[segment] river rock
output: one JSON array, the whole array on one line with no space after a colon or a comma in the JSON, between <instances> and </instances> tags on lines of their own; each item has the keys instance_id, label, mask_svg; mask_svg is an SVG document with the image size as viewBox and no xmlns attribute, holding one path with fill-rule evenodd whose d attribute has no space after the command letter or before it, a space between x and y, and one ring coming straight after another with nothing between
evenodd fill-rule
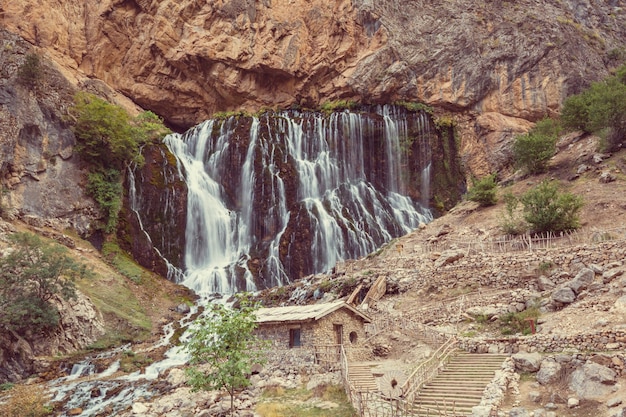
<instances>
[{"instance_id":1,"label":"river rock","mask_svg":"<svg viewBox=\"0 0 626 417\"><path fill-rule=\"evenodd\" d=\"M612 386L616 384L617 380L615 371L605 366L593 362L589 362L577 369L572 373L569 388L577 394L580 399L592 399L604 396L612 392Z\"/></svg>"},{"instance_id":2,"label":"river rock","mask_svg":"<svg viewBox=\"0 0 626 417\"><path fill-rule=\"evenodd\" d=\"M561 364L551 358L542 360L540 368L536 375L537 381L542 385L548 385L557 382L560 376Z\"/></svg>"},{"instance_id":3,"label":"river rock","mask_svg":"<svg viewBox=\"0 0 626 417\"><path fill-rule=\"evenodd\" d=\"M571 288L567 287L562 287L553 292L551 296L552 300L559 303L565 304L569 304L575 301L576 296L574 292Z\"/></svg>"},{"instance_id":4,"label":"river rock","mask_svg":"<svg viewBox=\"0 0 626 417\"><path fill-rule=\"evenodd\" d=\"M538 353L519 352L511 356L514 361L516 369L523 372L537 372L540 368L542 360L542 356Z\"/></svg>"}]
</instances>

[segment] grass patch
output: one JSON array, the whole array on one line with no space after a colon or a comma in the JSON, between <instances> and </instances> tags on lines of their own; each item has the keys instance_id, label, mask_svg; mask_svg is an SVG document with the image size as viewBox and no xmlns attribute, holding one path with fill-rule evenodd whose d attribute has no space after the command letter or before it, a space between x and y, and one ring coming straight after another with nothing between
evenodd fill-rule
<instances>
[{"instance_id":1,"label":"grass patch","mask_svg":"<svg viewBox=\"0 0 626 417\"><path fill-rule=\"evenodd\" d=\"M138 284L142 283L143 278L150 274L150 273L136 263L132 258L132 257L122 250L116 243L110 242L104 243L102 253L105 258L111 265L123 275L130 279L134 282Z\"/></svg>"},{"instance_id":2,"label":"grass patch","mask_svg":"<svg viewBox=\"0 0 626 417\"><path fill-rule=\"evenodd\" d=\"M312 391L301 388L301 389L286 390L282 388L278 387L269 388L265 390L255 410L262 417L324 417L328 416L339 417L356 417L357 413L349 402L342 387L335 385L321 386Z\"/></svg>"},{"instance_id":3,"label":"grass patch","mask_svg":"<svg viewBox=\"0 0 626 417\"><path fill-rule=\"evenodd\" d=\"M511 335L520 333L524 335L531 334L531 326L529 321L532 320L536 323L539 316L540 312L538 307L532 307L518 313L508 313L500 317L501 329L501 333L504 335Z\"/></svg>"}]
</instances>

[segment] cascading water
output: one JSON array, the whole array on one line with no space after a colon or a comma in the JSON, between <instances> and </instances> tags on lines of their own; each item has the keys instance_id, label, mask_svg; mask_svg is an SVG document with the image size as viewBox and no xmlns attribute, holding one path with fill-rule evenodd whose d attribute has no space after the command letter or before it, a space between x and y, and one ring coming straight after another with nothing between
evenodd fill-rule
<instances>
[{"instance_id":1,"label":"cascading water","mask_svg":"<svg viewBox=\"0 0 626 417\"><path fill-rule=\"evenodd\" d=\"M423 206L429 199L430 149L433 136L427 114L410 112L396 106L378 106L361 113L346 111L329 114L294 111L267 113L259 117L232 117L226 120L209 120L181 135L172 133L164 141L177 160L179 174L187 186L187 203L184 264L178 265L184 284L200 294L225 293L283 285L308 274L328 271L339 261L365 256L383 244L431 220L431 213Z\"/></svg>"}]
</instances>

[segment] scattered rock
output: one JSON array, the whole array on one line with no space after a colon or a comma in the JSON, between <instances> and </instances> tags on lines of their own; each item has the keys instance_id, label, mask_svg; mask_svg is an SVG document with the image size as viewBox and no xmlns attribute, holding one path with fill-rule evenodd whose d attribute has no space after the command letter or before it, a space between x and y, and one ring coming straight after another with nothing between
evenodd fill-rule
<instances>
[{"instance_id":1,"label":"scattered rock","mask_svg":"<svg viewBox=\"0 0 626 417\"><path fill-rule=\"evenodd\" d=\"M608 171L605 171L601 173L599 177L599 182L602 183L608 183L613 182L617 179L615 175L612 173Z\"/></svg>"},{"instance_id":2,"label":"scattered rock","mask_svg":"<svg viewBox=\"0 0 626 417\"><path fill-rule=\"evenodd\" d=\"M509 417L530 417L530 414L528 410L522 407L515 407L511 409L509 413Z\"/></svg>"},{"instance_id":3,"label":"scattered rock","mask_svg":"<svg viewBox=\"0 0 626 417\"><path fill-rule=\"evenodd\" d=\"M537 373L536 377L538 382L542 385L546 385L551 384L558 381L560 376L561 368L561 364L553 359L544 359L541 363L540 369Z\"/></svg>"},{"instance_id":4,"label":"scattered rock","mask_svg":"<svg viewBox=\"0 0 626 417\"><path fill-rule=\"evenodd\" d=\"M542 397L541 392L537 391L530 391L529 394L529 400L535 403L539 403L540 402Z\"/></svg>"},{"instance_id":5,"label":"scattered rock","mask_svg":"<svg viewBox=\"0 0 626 417\"><path fill-rule=\"evenodd\" d=\"M610 398L606 403L607 407L611 408L619 405L622 404L623 400L620 398Z\"/></svg>"},{"instance_id":6,"label":"scattered rock","mask_svg":"<svg viewBox=\"0 0 626 417\"><path fill-rule=\"evenodd\" d=\"M582 268L578 273L573 280L566 285L573 290L577 295L583 290L588 288L590 284L594 282L595 275L594 271L588 268Z\"/></svg>"},{"instance_id":7,"label":"scattered rock","mask_svg":"<svg viewBox=\"0 0 626 417\"><path fill-rule=\"evenodd\" d=\"M580 401L579 399L574 397L569 397L567 403L568 408L574 408L579 406L580 405Z\"/></svg>"},{"instance_id":8,"label":"scattered rock","mask_svg":"<svg viewBox=\"0 0 626 417\"><path fill-rule=\"evenodd\" d=\"M612 386L616 384L617 380L615 371L605 366L592 362L588 362L573 372L569 384L569 388L577 394L580 399L593 399L612 393Z\"/></svg>"},{"instance_id":9,"label":"scattered rock","mask_svg":"<svg viewBox=\"0 0 626 417\"><path fill-rule=\"evenodd\" d=\"M552 300L559 303L565 304L569 304L575 301L576 296L574 292L571 288L567 287L562 287L553 292L551 296Z\"/></svg>"},{"instance_id":10,"label":"scattered rock","mask_svg":"<svg viewBox=\"0 0 626 417\"><path fill-rule=\"evenodd\" d=\"M511 356L514 360L516 369L523 372L537 372L540 368L542 360L542 356L538 353L519 352Z\"/></svg>"},{"instance_id":11,"label":"scattered rock","mask_svg":"<svg viewBox=\"0 0 626 417\"><path fill-rule=\"evenodd\" d=\"M465 256L464 252L460 250L447 250L442 252L440 256L435 262L435 267L439 268L445 265L452 263Z\"/></svg>"}]
</instances>

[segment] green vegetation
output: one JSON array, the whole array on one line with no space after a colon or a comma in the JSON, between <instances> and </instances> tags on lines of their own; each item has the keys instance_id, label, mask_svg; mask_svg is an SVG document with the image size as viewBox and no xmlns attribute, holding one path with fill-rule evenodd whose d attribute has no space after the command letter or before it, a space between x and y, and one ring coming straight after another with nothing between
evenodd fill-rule
<instances>
[{"instance_id":1,"label":"green vegetation","mask_svg":"<svg viewBox=\"0 0 626 417\"><path fill-rule=\"evenodd\" d=\"M500 317L499 320L501 324L501 333L504 335L511 335L520 333L526 335L531 334L531 326L530 321L532 320L536 323L540 313L538 307L532 307L518 313L508 313Z\"/></svg>"},{"instance_id":2,"label":"green vegetation","mask_svg":"<svg viewBox=\"0 0 626 417\"><path fill-rule=\"evenodd\" d=\"M241 110L232 110L234 111L229 111L217 112L212 115L212 119L219 120L226 120L232 117L240 118L241 117L250 117L250 114L248 112Z\"/></svg>"},{"instance_id":3,"label":"green vegetation","mask_svg":"<svg viewBox=\"0 0 626 417\"><path fill-rule=\"evenodd\" d=\"M53 409L47 403L51 397L47 394L41 386L35 385L16 385L10 391L10 395L6 402L0 402L0 414L4 417L41 417L53 415Z\"/></svg>"},{"instance_id":4,"label":"green vegetation","mask_svg":"<svg viewBox=\"0 0 626 417\"><path fill-rule=\"evenodd\" d=\"M170 132L163 124L162 120L152 112L145 112L133 118L122 108L107 102L93 95L81 92L75 95L74 104L70 111L74 132L77 138L77 150L83 159L89 163L91 172L88 178L87 191L96 201L105 214L105 223L102 229L107 233L112 233L116 227L122 199L123 170L132 163L142 165L144 161L139 148L146 143L157 141Z\"/></svg>"},{"instance_id":5,"label":"green vegetation","mask_svg":"<svg viewBox=\"0 0 626 417\"><path fill-rule=\"evenodd\" d=\"M527 134L516 136L513 146L513 153L516 164L520 167L525 169L528 173L533 174L544 172L547 168L548 162L556 152L556 143L560 129L556 121L549 119L543 119Z\"/></svg>"},{"instance_id":6,"label":"green vegetation","mask_svg":"<svg viewBox=\"0 0 626 417\"><path fill-rule=\"evenodd\" d=\"M231 401L231 416L234 411L234 396L237 390L247 387L250 383L248 378L253 364L264 362L264 348L262 343L257 337L254 332L257 326L255 313L259 304L253 304L247 295L239 295L238 300L239 308L229 308L216 304L209 308L208 314L195 321L195 326L191 331L191 335L186 347L190 354L190 368L186 371L190 378L188 382L193 391L204 390L219 390L224 389L229 393ZM207 370L201 370L194 365L208 364Z\"/></svg>"},{"instance_id":7,"label":"green vegetation","mask_svg":"<svg viewBox=\"0 0 626 417\"><path fill-rule=\"evenodd\" d=\"M336 100L334 101L329 101L324 103L320 106L320 110L324 113L328 114L335 111L348 110L353 109L357 107L357 102L350 100Z\"/></svg>"},{"instance_id":8,"label":"green vegetation","mask_svg":"<svg viewBox=\"0 0 626 417\"><path fill-rule=\"evenodd\" d=\"M143 369L154 361L151 358L145 355L137 354L131 350L126 350L128 351L124 351L120 361L120 368L123 372L130 373Z\"/></svg>"},{"instance_id":9,"label":"green vegetation","mask_svg":"<svg viewBox=\"0 0 626 417\"><path fill-rule=\"evenodd\" d=\"M130 255L125 252L114 242L106 242L103 246L102 253L106 260L118 271L123 275L130 279L134 282L138 284L142 283L142 279L149 274L145 269L141 267L134 261Z\"/></svg>"},{"instance_id":10,"label":"green vegetation","mask_svg":"<svg viewBox=\"0 0 626 417\"><path fill-rule=\"evenodd\" d=\"M269 388L265 390L255 410L262 417L324 417L329 415L329 411L315 405L322 402L329 401L339 405L331 411L334 417L354 417L358 415L350 403L342 387L338 385L322 385L311 391L303 389L294 389L288 390L278 387Z\"/></svg>"},{"instance_id":11,"label":"green vegetation","mask_svg":"<svg viewBox=\"0 0 626 417\"><path fill-rule=\"evenodd\" d=\"M416 112L423 111L431 115L432 115L434 111L433 108L423 103L416 102L398 101L394 103L397 107L398 106L402 107L409 111Z\"/></svg>"},{"instance_id":12,"label":"green vegetation","mask_svg":"<svg viewBox=\"0 0 626 417\"><path fill-rule=\"evenodd\" d=\"M578 213L583 206L583 202L581 197L568 192L560 192L558 183L549 181L543 181L542 183L530 190L520 197L520 201L523 206L524 219L531 227L531 231L535 233L568 231L576 229L579 227Z\"/></svg>"},{"instance_id":13,"label":"green vegetation","mask_svg":"<svg viewBox=\"0 0 626 417\"><path fill-rule=\"evenodd\" d=\"M521 234L528 230L533 233L556 232L563 232L577 229L579 225L578 213L584 204L582 198L571 193L560 191L558 183L550 181L544 181L518 198L509 192L503 196L505 205L501 227L506 234Z\"/></svg>"},{"instance_id":14,"label":"green vegetation","mask_svg":"<svg viewBox=\"0 0 626 417\"><path fill-rule=\"evenodd\" d=\"M609 151L619 148L626 141L626 65L619 68L614 76L609 77L602 81L593 83L590 88L579 94L568 97L564 102L561 117L564 127L571 129L577 129L598 135L604 139L604 147Z\"/></svg>"},{"instance_id":15,"label":"green vegetation","mask_svg":"<svg viewBox=\"0 0 626 417\"><path fill-rule=\"evenodd\" d=\"M66 300L76 298L74 281L87 275L86 266L77 263L67 255L67 250L60 245L45 242L36 235L28 233L17 233L9 237L15 247L10 254L0 259L0 325L5 328L22 333L26 331L36 332L51 329L58 325L60 317L57 309L50 301L57 296Z\"/></svg>"},{"instance_id":16,"label":"green vegetation","mask_svg":"<svg viewBox=\"0 0 626 417\"><path fill-rule=\"evenodd\" d=\"M467 199L471 201L478 202L480 206L489 206L497 204L496 176L494 173L479 180L472 179L473 184L467 194Z\"/></svg>"},{"instance_id":17,"label":"green vegetation","mask_svg":"<svg viewBox=\"0 0 626 417\"><path fill-rule=\"evenodd\" d=\"M43 78L43 70L41 64L39 55L32 53L27 55L23 64L19 67L18 72L18 79L19 83L29 88L34 88L38 86L41 82Z\"/></svg>"}]
</instances>

